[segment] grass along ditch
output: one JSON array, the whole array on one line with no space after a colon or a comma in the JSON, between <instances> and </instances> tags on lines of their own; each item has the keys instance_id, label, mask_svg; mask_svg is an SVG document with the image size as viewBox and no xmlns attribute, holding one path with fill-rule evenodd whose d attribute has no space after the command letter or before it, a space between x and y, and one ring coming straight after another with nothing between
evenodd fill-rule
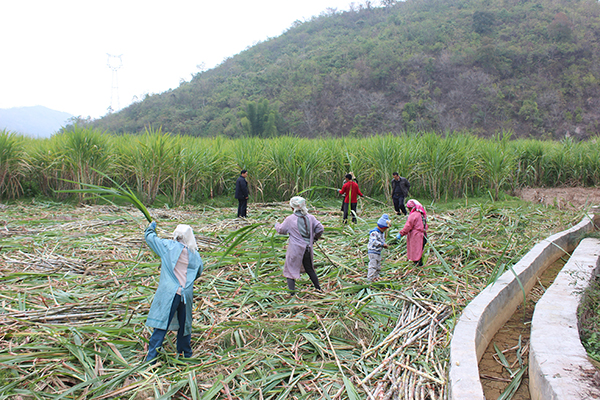
<instances>
[{"instance_id":1,"label":"grass along ditch","mask_svg":"<svg viewBox=\"0 0 600 400\"><path fill-rule=\"evenodd\" d=\"M578 311L580 335L584 346L592 363L600 370L600 315L599 311L600 307L600 276L596 276L591 283L583 295L583 299L579 307ZM597 372L593 377L595 384L600 387L600 373Z\"/></svg>"},{"instance_id":2,"label":"grass along ditch","mask_svg":"<svg viewBox=\"0 0 600 400\"><path fill-rule=\"evenodd\" d=\"M316 269L325 293L315 294L307 276L298 281L299 296L289 297L282 274L286 238L273 233L272 225L289 214L288 203L250 204L248 221L234 219L235 208L200 206L149 210L158 223L159 236L167 238L178 223L192 224L206 270L196 283L191 359L175 359L174 340L169 334L161 361L153 367L143 363L150 331L144 323L158 280L159 258L142 242L146 221L134 208L99 205L77 207L60 203L36 201L14 202L0 206L0 399L18 395L24 398L158 398L172 396L179 398L302 399L329 398L345 399L374 398L440 399L445 397L449 341L455 320L465 305L489 282L522 257L537 241L581 221L582 210L557 208L511 199L496 203L480 199L464 199L452 203L426 204L430 227L424 267L416 268L406 260L406 243L388 239L390 248L384 255L381 281L371 284L366 281L366 245L369 231L384 210L379 203L363 203L357 225L342 226L338 201L309 201L310 209L325 227L325 234L315 252ZM262 222L230 253L222 257L238 229ZM394 217L389 239L404 225L404 217Z\"/></svg>"}]
</instances>

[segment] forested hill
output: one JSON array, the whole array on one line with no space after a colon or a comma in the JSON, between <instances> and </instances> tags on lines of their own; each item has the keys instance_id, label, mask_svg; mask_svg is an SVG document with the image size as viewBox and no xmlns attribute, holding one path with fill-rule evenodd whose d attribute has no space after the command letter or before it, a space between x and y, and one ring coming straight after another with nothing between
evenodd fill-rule
<instances>
[{"instance_id":1,"label":"forested hill","mask_svg":"<svg viewBox=\"0 0 600 400\"><path fill-rule=\"evenodd\" d=\"M334 10L306 22L298 22L282 35L258 44L226 60L215 68L195 75L191 81L165 93L151 95L121 111L92 122L94 126L116 133L144 131L145 126L162 127L163 131L198 136L224 135L234 137L246 134L260 136L291 134L303 137L361 135L415 130L445 132L465 129L487 137L501 130L513 130L513 137L589 137L598 133L600 118L600 45L600 6L596 0L412 0L404 2L387 1L386 7L358 6L352 11L338 12ZM215 38L197 38L201 40L219 40Z\"/></svg>"}]
</instances>

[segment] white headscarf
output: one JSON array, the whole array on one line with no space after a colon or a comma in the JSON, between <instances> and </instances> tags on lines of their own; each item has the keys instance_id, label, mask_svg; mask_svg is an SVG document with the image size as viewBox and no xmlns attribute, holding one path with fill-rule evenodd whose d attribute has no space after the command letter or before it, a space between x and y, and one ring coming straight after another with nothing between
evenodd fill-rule
<instances>
[{"instance_id":1,"label":"white headscarf","mask_svg":"<svg viewBox=\"0 0 600 400\"><path fill-rule=\"evenodd\" d=\"M303 215L307 215L308 214L308 210L306 205L306 201L303 197L297 196L290 198L290 205L294 210L295 211L301 211Z\"/></svg>"},{"instance_id":2,"label":"white headscarf","mask_svg":"<svg viewBox=\"0 0 600 400\"><path fill-rule=\"evenodd\" d=\"M183 244L189 248L189 249L194 251L198 251L198 249L194 234L192 229L189 225L181 224L176 227L173 233L173 240L177 241Z\"/></svg>"}]
</instances>

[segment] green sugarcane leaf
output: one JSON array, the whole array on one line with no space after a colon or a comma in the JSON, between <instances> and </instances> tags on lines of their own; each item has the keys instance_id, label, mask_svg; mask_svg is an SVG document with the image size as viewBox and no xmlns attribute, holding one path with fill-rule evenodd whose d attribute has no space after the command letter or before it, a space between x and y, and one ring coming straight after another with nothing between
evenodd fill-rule
<instances>
[{"instance_id":1,"label":"green sugarcane leaf","mask_svg":"<svg viewBox=\"0 0 600 400\"><path fill-rule=\"evenodd\" d=\"M200 392L199 394L198 387L196 381L196 375L195 371L190 371L188 374L188 379L190 391L193 400L198 400L199 396Z\"/></svg>"},{"instance_id":2,"label":"green sugarcane leaf","mask_svg":"<svg viewBox=\"0 0 600 400\"><path fill-rule=\"evenodd\" d=\"M510 374L512 377L513 373L511 369L510 370L510 365L504 355L499 349L495 343L493 345L497 355L500 360L502 364L507 370Z\"/></svg>"},{"instance_id":3,"label":"green sugarcane leaf","mask_svg":"<svg viewBox=\"0 0 600 400\"><path fill-rule=\"evenodd\" d=\"M441 262L444 269L448 274L450 276L455 280L457 279L455 275L450 266L442 256L437 249L433 244L431 240L429 240L428 243L431 249L433 250L437 257L440 261Z\"/></svg>"},{"instance_id":4,"label":"green sugarcane leaf","mask_svg":"<svg viewBox=\"0 0 600 400\"><path fill-rule=\"evenodd\" d=\"M226 241L234 239L231 245L227 248L223 254L217 262L216 265L220 265L224 258L240 243L248 236L257 229L263 226L267 225L267 223L256 223L241 228L231 233L225 240Z\"/></svg>"},{"instance_id":5,"label":"green sugarcane leaf","mask_svg":"<svg viewBox=\"0 0 600 400\"><path fill-rule=\"evenodd\" d=\"M514 395L518 389L522 381L522 377L527 370L529 366L525 365L518 370L515 374L514 377L509 384L497 399L498 400L511 400Z\"/></svg>"},{"instance_id":6,"label":"green sugarcane leaf","mask_svg":"<svg viewBox=\"0 0 600 400\"><path fill-rule=\"evenodd\" d=\"M313 334L305 332L301 334L306 338L308 342L312 344L319 353L324 360L325 358L325 353L328 352L326 348L326 344L321 340L316 338Z\"/></svg>"},{"instance_id":7,"label":"green sugarcane leaf","mask_svg":"<svg viewBox=\"0 0 600 400\"><path fill-rule=\"evenodd\" d=\"M360 397L355 387L351 381L344 375L342 375L343 380L346 391L346 393L348 396L349 400L360 400Z\"/></svg>"},{"instance_id":8,"label":"green sugarcane leaf","mask_svg":"<svg viewBox=\"0 0 600 400\"><path fill-rule=\"evenodd\" d=\"M81 189L59 190L55 192L60 193L86 193L91 194L106 200L105 197L115 197L127 201L143 213L148 222L152 222L152 218L144 204L141 202L129 187L120 185L105 174L99 171L95 171L113 183L116 187L106 187L97 185L82 183L64 179L63 181L76 184L80 186L86 187L86 189Z\"/></svg>"},{"instance_id":9,"label":"green sugarcane leaf","mask_svg":"<svg viewBox=\"0 0 600 400\"><path fill-rule=\"evenodd\" d=\"M168 391L161 396L156 399L158 400L169 400L183 387L189 384L189 383L188 379L182 379L174 385L171 386Z\"/></svg>"}]
</instances>

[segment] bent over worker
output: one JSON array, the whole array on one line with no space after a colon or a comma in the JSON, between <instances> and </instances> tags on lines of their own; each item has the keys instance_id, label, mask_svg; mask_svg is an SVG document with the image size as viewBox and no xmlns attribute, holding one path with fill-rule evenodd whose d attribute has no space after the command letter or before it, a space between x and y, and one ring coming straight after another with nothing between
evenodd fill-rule
<instances>
[{"instance_id":1,"label":"bent over worker","mask_svg":"<svg viewBox=\"0 0 600 400\"><path fill-rule=\"evenodd\" d=\"M192 322L193 288L194 281L200 276L203 270L203 263L198 251L192 228L188 225L178 225L173 234L173 239L160 239L156 233L156 222L154 221L145 229L145 239L150 248L161 258L161 267L159 284L150 308L146 324L154 329L149 341L149 347L146 361L153 361L157 355L157 350L161 347L168 330L177 330L177 352L187 358L192 357L191 340Z\"/></svg>"},{"instance_id":2,"label":"bent over worker","mask_svg":"<svg viewBox=\"0 0 600 400\"><path fill-rule=\"evenodd\" d=\"M385 231L391 226L391 222L387 214L383 214L381 218L377 222L377 226L369 232L368 253L369 260L367 278L370 281L374 281L378 280L381 269L382 255L382 248L389 248L385 241Z\"/></svg>"},{"instance_id":3,"label":"bent over worker","mask_svg":"<svg viewBox=\"0 0 600 400\"><path fill-rule=\"evenodd\" d=\"M317 274L314 269L314 259L313 246L314 242L320 238L324 231L323 225L312 215L308 213L305 199L299 196L291 197L289 204L293 211L282 223L276 223L275 228L278 234L289 234L289 240L283 274L287 279L288 288L293 295L295 292L295 281L300 278L300 274L302 267L309 276L315 288L319 291L321 291Z\"/></svg>"}]
</instances>

